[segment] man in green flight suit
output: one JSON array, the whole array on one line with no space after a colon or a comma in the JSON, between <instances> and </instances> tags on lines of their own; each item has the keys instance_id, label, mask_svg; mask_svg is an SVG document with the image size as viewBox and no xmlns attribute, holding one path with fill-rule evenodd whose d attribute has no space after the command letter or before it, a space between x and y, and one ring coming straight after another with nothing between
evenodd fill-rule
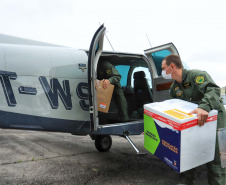
<instances>
[{"instance_id":1,"label":"man in green flight suit","mask_svg":"<svg viewBox=\"0 0 226 185\"><path fill-rule=\"evenodd\" d=\"M114 88L113 97L116 103L116 107L117 106L121 122L125 122L128 121L128 113L127 102L124 95L120 82L121 78L121 76L117 70L110 62L106 61L100 61L98 62L97 71L97 79L103 81L103 88L107 88L109 84L115 85L114 86Z\"/></svg>"},{"instance_id":2,"label":"man in green flight suit","mask_svg":"<svg viewBox=\"0 0 226 185\"><path fill-rule=\"evenodd\" d=\"M174 81L170 88L170 98L176 98L181 99L198 104L198 108L197 108L188 114L197 114L198 118L198 125L201 126L206 122L208 116L208 112L213 109L218 110L217 128L226 128L226 112L222 102L220 99L220 89L215 83L207 72L199 70L188 70L184 69L180 57L177 55L169 55L163 59L162 64L162 74L163 78L168 79L174 79ZM215 152L215 159L212 161L206 164L208 171L208 180L209 184L214 185L226 185L226 169L221 167L219 149L218 140L218 136L217 138ZM180 174L180 184L188 184L186 185L194 184L197 173L195 168Z\"/></svg>"}]
</instances>

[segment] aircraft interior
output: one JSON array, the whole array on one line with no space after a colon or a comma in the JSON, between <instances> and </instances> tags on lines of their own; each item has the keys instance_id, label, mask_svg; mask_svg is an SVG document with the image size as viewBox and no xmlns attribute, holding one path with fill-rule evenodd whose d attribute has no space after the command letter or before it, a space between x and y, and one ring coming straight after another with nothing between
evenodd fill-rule
<instances>
[{"instance_id":1,"label":"aircraft interior","mask_svg":"<svg viewBox=\"0 0 226 185\"><path fill-rule=\"evenodd\" d=\"M106 56L101 56L99 60L100 61L104 60L110 62L117 69L121 76L121 81L120 81L127 103L129 119L128 122L143 119L143 105L149 103L153 102L152 86L152 82L151 73L148 66L147 62L141 57L135 56L108 55ZM108 114L104 113L98 112L99 120L100 120L99 124L102 125L116 123L121 123L118 111L114 98L112 98Z\"/></svg>"}]
</instances>

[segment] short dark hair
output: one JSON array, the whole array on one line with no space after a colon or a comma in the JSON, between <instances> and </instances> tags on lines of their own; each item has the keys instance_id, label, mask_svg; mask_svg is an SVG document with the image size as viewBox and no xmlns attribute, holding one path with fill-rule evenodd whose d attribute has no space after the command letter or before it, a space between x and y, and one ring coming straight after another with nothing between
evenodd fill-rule
<instances>
[{"instance_id":1,"label":"short dark hair","mask_svg":"<svg viewBox=\"0 0 226 185\"><path fill-rule=\"evenodd\" d=\"M162 60L164 61L165 60L168 67L171 63L175 64L176 67L180 69L184 68L183 67L183 65L179 55L176 55L172 54L167 56Z\"/></svg>"}]
</instances>

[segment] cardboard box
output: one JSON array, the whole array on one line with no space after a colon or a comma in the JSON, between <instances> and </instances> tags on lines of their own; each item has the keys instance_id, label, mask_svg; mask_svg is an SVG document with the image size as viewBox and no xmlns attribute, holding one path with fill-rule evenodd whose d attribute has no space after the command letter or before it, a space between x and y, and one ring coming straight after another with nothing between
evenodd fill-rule
<instances>
[{"instance_id":1,"label":"cardboard box","mask_svg":"<svg viewBox=\"0 0 226 185\"><path fill-rule=\"evenodd\" d=\"M144 147L150 152L156 156L178 172L183 172L201 165L211 161L214 159L215 153L216 132L217 128L217 116L218 112L215 110L209 111L209 116L206 123L201 127L197 125L198 121L197 119L197 115L190 115L186 114L198 107L198 105L185 101L177 99L165 100L167 101L153 103L144 105Z\"/></svg>"},{"instance_id":2,"label":"cardboard box","mask_svg":"<svg viewBox=\"0 0 226 185\"><path fill-rule=\"evenodd\" d=\"M97 99L98 111L106 113L108 113L109 108L111 101L112 96L114 88L114 87L115 86L110 84L105 90L103 87L103 82L98 80L96 80L95 85L97 92Z\"/></svg>"}]
</instances>

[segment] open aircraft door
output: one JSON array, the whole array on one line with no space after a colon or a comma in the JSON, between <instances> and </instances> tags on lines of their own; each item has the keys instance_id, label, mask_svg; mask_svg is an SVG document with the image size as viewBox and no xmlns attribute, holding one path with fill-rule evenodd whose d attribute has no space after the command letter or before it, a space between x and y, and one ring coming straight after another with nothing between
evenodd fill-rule
<instances>
[{"instance_id":1,"label":"open aircraft door","mask_svg":"<svg viewBox=\"0 0 226 185\"><path fill-rule=\"evenodd\" d=\"M106 29L104 26L105 25L101 25L94 35L89 49L88 64L88 82L89 102L90 119L91 127L91 131L96 131L99 124L98 117L98 111L97 102L97 96L95 88L95 81L97 77L97 72L96 74L98 61L103 49L104 36Z\"/></svg>"},{"instance_id":2,"label":"open aircraft door","mask_svg":"<svg viewBox=\"0 0 226 185\"><path fill-rule=\"evenodd\" d=\"M162 70L161 66L163 58L171 54L175 54L179 55L179 54L176 48L173 43L169 43L164 45L163 45L145 50L144 52L148 59L151 64L152 68L153 80L152 84L153 86L153 101L156 102L162 101L166 99L168 99L169 93L169 89L171 85L174 80L167 80L163 78L161 74Z\"/></svg>"}]
</instances>

